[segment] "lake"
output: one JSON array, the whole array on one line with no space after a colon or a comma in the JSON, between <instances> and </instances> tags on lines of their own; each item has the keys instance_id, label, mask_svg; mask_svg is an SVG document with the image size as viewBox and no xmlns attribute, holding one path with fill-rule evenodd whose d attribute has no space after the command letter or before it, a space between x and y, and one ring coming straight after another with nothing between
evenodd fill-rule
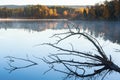
<instances>
[{"instance_id":1,"label":"lake","mask_svg":"<svg viewBox=\"0 0 120 80\"><path fill-rule=\"evenodd\" d=\"M68 21L56 20L50 21L38 21L40 20L34 21L29 21L25 20L27 21L1 21L0 24L0 66L0 80L62 80L65 75L61 73L57 72L51 71L46 74L43 74L45 71L49 69L49 66L46 64L41 60L34 57L38 57L41 58L46 57L51 53L56 53L56 49L53 48L49 46L44 46L39 44L46 43L54 43L55 41L59 39L55 37L51 38L51 36L57 33L61 33L69 31L67 27ZM97 39L101 45L108 56L111 55L114 62L119 66L120 66L120 59L119 61L120 56L120 52L116 52L116 49L120 50L120 22L97 21L70 21L73 23L79 25L80 29L80 31L88 33ZM7 56L12 56L20 58L28 58L38 63L39 64L28 68L16 70L11 73L5 68L9 68L8 61L8 59L4 57L6 57ZM82 37L79 40L77 35L73 37L69 38L62 42L60 45L61 46L65 48L71 48L70 44L71 42L76 50L85 51L90 51L94 49L94 46L89 43L89 41ZM119 80L120 78L120 74L115 72L114 72L106 76L108 77L104 80ZM28 63L20 61L16 61L18 67L19 66L24 65L28 64ZM73 58L71 57L70 57L71 59Z\"/></svg>"}]
</instances>

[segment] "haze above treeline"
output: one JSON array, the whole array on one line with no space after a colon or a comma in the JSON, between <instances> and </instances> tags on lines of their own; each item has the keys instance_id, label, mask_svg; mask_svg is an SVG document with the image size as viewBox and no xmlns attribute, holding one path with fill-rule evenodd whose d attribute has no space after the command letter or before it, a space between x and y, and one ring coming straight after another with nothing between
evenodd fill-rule
<instances>
[{"instance_id":1,"label":"haze above treeline","mask_svg":"<svg viewBox=\"0 0 120 80\"><path fill-rule=\"evenodd\" d=\"M105 1L104 3L100 4L99 3L93 6L88 6L90 5L86 6L55 6L39 5L18 5L20 6L16 5L4 5L0 6L0 18L20 18L25 19L23 18L32 19L64 19L81 20L115 20L119 21L120 19L120 0L113 0L111 1Z\"/></svg>"}]
</instances>

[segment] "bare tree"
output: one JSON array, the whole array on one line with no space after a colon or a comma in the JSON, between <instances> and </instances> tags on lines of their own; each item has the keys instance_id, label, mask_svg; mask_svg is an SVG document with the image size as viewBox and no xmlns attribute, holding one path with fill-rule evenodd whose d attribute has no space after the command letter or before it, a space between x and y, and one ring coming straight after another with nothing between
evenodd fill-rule
<instances>
[{"instance_id":1,"label":"bare tree","mask_svg":"<svg viewBox=\"0 0 120 80\"><path fill-rule=\"evenodd\" d=\"M37 59L42 59L43 61L49 65L50 65L50 69L45 72L46 73L51 70L52 70L66 74L66 75L65 79L73 77L75 77L75 79L80 78L84 79L87 78L94 77L99 75L103 75L102 76L101 80L103 80L105 76L109 73L113 71L120 73L120 67L115 64L112 60L112 58L111 56L107 56L104 51L102 47L98 41L95 38L88 34L84 32L80 32L79 25L71 24L69 24L68 27L69 31L65 33L55 34L51 37L56 37L60 39L54 44L48 43L41 44L44 45L48 45L59 50L59 53L53 54L51 54L47 57L49 58L39 58ZM83 52L75 50L74 51L74 46L70 45L72 46L72 49L67 49L57 46L59 43L70 37L74 36L76 35L82 36L84 37L93 44L97 51L97 52L92 54L89 52ZM9 62L10 69L7 69L11 72L15 70L29 67L35 65L37 65L37 63L33 61L32 60L19 58L8 56L9 60L11 62L12 59L17 59L29 62L32 64L26 66L20 67L18 67L14 66L10 63ZM69 56L76 57L80 59L86 59L83 61L77 59L61 58L65 56ZM66 69L61 69L56 67L56 65L61 65ZM64 37L60 37L61 35L65 35ZM90 72L87 70L91 70ZM74 27L75 30L73 30ZM72 28L71 27L72 25Z\"/></svg>"},{"instance_id":2,"label":"bare tree","mask_svg":"<svg viewBox=\"0 0 120 80\"><path fill-rule=\"evenodd\" d=\"M113 71L120 73L120 67L119 67L112 61L112 57L111 56L107 56L104 51L102 47L96 39L90 35L84 32L80 32L79 26L77 26L74 24L70 24L69 26L68 24L69 32L57 34L56 34L51 37L58 37L59 39L56 44L46 43L44 43L44 45L48 45L53 47L59 50L59 53L53 54L52 54L48 56L50 58L46 58L42 59L43 61L51 66L49 70L47 72L51 70L57 71L63 73L67 75L65 79L68 78L75 77L75 79L80 78L84 79L85 78L96 77L94 76L102 75L101 80L103 80L105 76L109 73ZM72 36L76 36L75 35L83 36L84 37L94 45L97 50L97 52L92 54L88 52L89 53L78 51L73 49L73 47L72 45L72 49L67 49L57 46L59 43L68 38ZM86 59L86 61L82 61L74 59L75 58L71 59L61 58L62 55L62 57L67 56L69 56L76 57L80 59ZM61 68L56 68L56 65L64 65L62 66L66 69L64 70L59 69ZM92 71L91 72L87 71L91 68ZM65 37L60 37L61 35L65 35ZM71 27L71 26L74 27L75 31Z\"/></svg>"}]
</instances>

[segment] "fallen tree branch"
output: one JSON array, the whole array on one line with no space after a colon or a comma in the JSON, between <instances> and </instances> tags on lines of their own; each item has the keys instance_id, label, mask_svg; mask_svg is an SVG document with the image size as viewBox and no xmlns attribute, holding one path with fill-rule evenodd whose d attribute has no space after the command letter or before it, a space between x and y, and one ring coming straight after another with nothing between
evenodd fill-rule
<instances>
[{"instance_id":1,"label":"fallen tree branch","mask_svg":"<svg viewBox=\"0 0 120 80\"><path fill-rule=\"evenodd\" d=\"M59 40L55 43L57 44L45 43L42 45L48 45L55 48L59 50L59 53L49 55L50 60L45 58L46 59L43 59L44 62L50 65L52 65L51 69L49 70L52 70L60 72L66 74L68 78L70 76L78 78L84 78L93 77L97 75L103 74L103 76L101 80L103 80L108 73L112 71L119 72L120 74L120 67L119 67L112 61L112 57L111 56L109 57L106 55L100 44L95 38L88 34L84 32L80 32L80 31L79 27L72 24L73 25L72 27L74 26L76 30L77 31L73 31L68 24L69 32L66 33L56 34L51 37L59 37ZM94 53L94 55L90 53L80 52L82 51L77 51L73 49L73 45L72 47L72 51L71 49L60 48L62 47L57 46L59 43L72 36L76 36L75 35L83 36L84 37L93 44L95 48L96 48L98 53ZM79 60L75 60L74 57L71 61L71 59L64 59L60 57L63 56L61 57L67 56L71 56L85 59L89 59L91 61L84 61L84 62ZM61 64L62 64L67 71L62 70L62 72L60 69L56 69L55 66ZM92 70L94 71L90 72L86 71L90 69L87 68L93 68ZM64 37L60 37L61 35L65 35Z\"/></svg>"},{"instance_id":2,"label":"fallen tree branch","mask_svg":"<svg viewBox=\"0 0 120 80\"><path fill-rule=\"evenodd\" d=\"M50 65L50 69L49 69L44 73L46 73L52 70L62 73L66 74L66 75L65 79L73 77L76 79L79 78L85 79L83 78L89 78L97 76L102 74L102 76L101 80L103 80L107 74L113 71L120 73L120 67L115 64L112 60L112 57L110 56L108 57L105 53L102 47L98 41L95 38L88 34L84 32L80 32L79 26L75 25L72 22L72 30L70 25L68 25L69 32L56 34L51 37L56 37L60 39L55 43L57 44L51 43L45 43L41 45L47 45L57 49L58 51L59 49L59 53L50 54L48 57L49 58L42 58L36 57L36 58L41 60L45 62L46 64ZM94 52L93 54L85 52L82 52L80 48L78 52L76 49L75 51L73 46L71 43L72 49L66 49L58 46L59 43L70 37L74 36L76 35L82 36L84 37L93 44L97 51L98 52ZM9 63L8 64L10 68L5 68L10 71L10 73L16 70L30 67L36 65L37 65L37 63L27 58L27 59L13 57L11 56L9 56L5 57L9 59ZM14 60L19 60L28 62L31 63L25 66L15 66L11 63L14 63ZM56 65L61 65L66 69L62 70L60 68L56 68ZM66 56L71 56L73 57L72 59L66 58L62 58ZM81 59L87 59L83 61ZM73 30L73 26L74 28L76 31ZM62 36L61 38L61 35L64 35L64 37ZM92 70L90 73L89 70ZM77 58L79 59L76 59Z\"/></svg>"}]
</instances>

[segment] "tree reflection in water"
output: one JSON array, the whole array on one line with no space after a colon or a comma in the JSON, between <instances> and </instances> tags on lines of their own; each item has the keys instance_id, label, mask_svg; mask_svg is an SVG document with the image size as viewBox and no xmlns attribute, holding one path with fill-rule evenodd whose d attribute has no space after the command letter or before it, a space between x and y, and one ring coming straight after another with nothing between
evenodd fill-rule
<instances>
[{"instance_id":1,"label":"tree reflection in water","mask_svg":"<svg viewBox=\"0 0 120 80\"><path fill-rule=\"evenodd\" d=\"M50 70L52 69L59 72L67 74L67 75L66 79L67 78L74 76L75 78L79 77L82 78L89 77L97 75L101 75L100 74L105 72L105 74L103 76L102 80L103 80L106 75L110 72L112 71L119 72L120 74L120 70L119 66L118 66L112 61L112 57L111 56L107 56L102 48L102 47L99 43L95 38L88 34L83 32L82 34L81 31L81 27L77 26L74 27L74 23L73 25L72 23L73 27L71 28L70 29L69 24L68 26L69 32L66 33L62 33L53 35L54 38L54 36L59 38L58 42L55 44L57 44L62 41L72 36L77 35L81 36L81 35L86 38L93 44L96 49L97 53L85 52L78 51L74 50L74 49L73 45L71 50L69 49L62 48L58 46L57 46L54 44L48 43L44 43L55 48L63 52L61 54L61 52L59 53L50 55L49 58L53 60L50 61L46 59L47 58L41 59L46 63L51 65ZM74 58L72 59L66 59L59 57L62 56L67 56L65 55L70 56L72 55L72 57L74 56L79 58L79 59L83 58L87 59L86 62L79 60L79 61ZM69 72L63 71L65 70L56 69L54 64L63 64L63 65L67 70ZM94 68L93 72L91 73L85 73L88 71L83 67L90 68ZM85 29L82 31L87 30L85 31L90 32L90 30L86 29ZM66 35L66 36L61 38L60 35ZM74 30L73 28L77 29L76 30L76 32L72 31ZM20 58L14 58L17 59L22 59ZM79 74L80 71L81 71L83 72ZM19 69L19 67L16 68ZM21 66L20 69L22 69ZM10 66L11 68L11 65ZM96 67L98 68L95 68Z\"/></svg>"},{"instance_id":2,"label":"tree reflection in water","mask_svg":"<svg viewBox=\"0 0 120 80\"><path fill-rule=\"evenodd\" d=\"M106 40L109 40L113 42L113 43L117 42L119 45L120 41L120 27L119 29L120 24L119 22L115 22L99 21L70 21L72 22L78 25L79 25L80 29L88 32L92 35L95 35L97 37L103 37L105 41ZM0 22L0 28L3 29L12 29L10 28L15 29L23 29L29 31L29 32L36 31L38 32L43 31L47 29L66 29L67 27L67 25L68 21L26 21L24 22L20 21L22 22L16 21L17 22L12 22L8 21L10 22ZM16 26L13 26L14 25Z\"/></svg>"}]
</instances>

